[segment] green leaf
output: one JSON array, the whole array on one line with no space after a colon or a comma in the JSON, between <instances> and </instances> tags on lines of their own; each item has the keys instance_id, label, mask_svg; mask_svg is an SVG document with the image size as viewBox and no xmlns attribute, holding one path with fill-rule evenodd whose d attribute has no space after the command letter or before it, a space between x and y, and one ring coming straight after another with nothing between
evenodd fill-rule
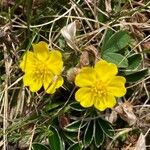
<instances>
[{"instance_id":1,"label":"green leaf","mask_svg":"<svg viewBox=\"0 0 150 150\"><path fill-rule=\"evenodd\" d=\"M84 111L86 109L82 107L81 106L78 102L74 102L70 104L71 109L78 111Z\"/></svg>"},{"instance_id":2,"label":"green leaf","mask_svg":"<svg viewBox=\"0 0 150 150\"><path fill-rule=\"evenodd\" d=\"M125 79L126 77L127 82L136 82L144 78L148 73L148 69L145 68L145 69L140 70L133 73L125 76Z\"/></svg>"},{"instance_id":3,"label":"green leaf","mask_svg":"<svg viewBox=\"0 0 150 150\"><path fill-rule=\"evenodd\" d=\"M112 138L114 135L114 130L112 126L109 122L105 120L100 118L98 121L99 124L102 130L108 137Z\"/></svg>"},{"instance_id":4,"label":"green leaf","mask_svg":"<svg viewBox=\"0 0 150 150\"><path fill-rule=\"evenodd\" d=\"M77 138L78 134L77 132L64 132L63 135L64 135L65 141L66 141L70 144L73 144L77 142Z\"/></svg>"},{"instance_id":5,"label":"green leaf","mask_svg":"<svg viewBox=\"0 0 150 150\"><path fill-rule=\"evenodd\" d=\"M103 34L105 34L104 38L102 42L102 48L100 49L105 50L106 44L109 38L113 35L114 31L108 28L106 32L105 30L106 33Z\"/></svg>"},{"instance_id":6,"label":"green leaf","mask_svg":"<svg viewBox=\"0 0 150 150\"><path fill-rule=\"evenodd\" d=\"M92 143L94 136L95 131L95 127L93 121L90 121L87 126L85 132L83 140L84 146L87 147Z\"/></svg>"},{"instance_id":7,"label":"green leaf","mask_svg":"<svg viewBox=\"0 0 150 150\"><path fill-rule=\"evenodd\" d=\"M102 144L105 138L105 136L97 120L94 121L95 125L95 130L94 141L97 148L99 148Z\"/></svg>"},{"instance_id":8,"label":"green leaf","mask_svg":"<svg viewBox=\"0 0 150 150\"><path fill-rule=\"evenodd\" d=\"M78 132L81 122L82 121L78 120L76 121L75 121L71 123L64 127L65 130L71 132ZM87 124L84 123L81 127L81 128L85 126Z\"/></svg>"},{"instance_id":9,"label":"green leaf","mask_svg":"<svg viewBox=\"0 0 150 150\"><path fill-rule=\"evenodd\" d=\"M139 54L134 54L129 57L128 58L128 62L129 66L128 66L126 71L125 72L126 74L130 74L134 72L136 70L137 70L141 63L142 59L141 55Z\"/></svg>"},{"instance_id":10,"label":"green leaf","mask_svg":"<svg viewBox=\"0 0 150 150\"><path fill-rule=\"evenodd\" d=\"M76 143L72 145L66 150L82 150L83 145L82 147L81 143Z\"/></svg>"},{"instance_id":11,"label":"green leaf","mask_svg":"<svg viewBox=\"0 0 150 150\"><path fill-rule=\"evenodd\" d=\"M61 104L59 103L51 103L51 102L47 104L44 109L46 110L44 111L51 111L56 109L60 107Z\"/></svg>"},{"instance_id":12,"label":"green leaf","mask_svg":"<svg viewBox=\"0 0 150 150\"><path fill-rule=\"evenodd\" d=\"M103 53L109 52L113 53L111 52L116 52L124 48L129 45L129 44L131 40L131 38L126 31L121 31L123 30L119 31L113 34L106 42L102 48L103 48L102 51L103 49Z\"/></svg>"},{"instance_id":13,"label":"green leaf","mask_svg":"<svg viewBox=\"0 0 150 150\"><path fill-rule=\"evenodd\" d=\"M49 145L51 149L52 150L65 150L63 141L62 140L56 128L55 128L51 126L50 125L50 129L53 133L54 134L48 137Z\"/></svg>"},{"instance_id":14,"label":"green leaf","mask_svg":"<svg viewBox=\"0 0 150 150\"><path fill-rule=\"evenodd\" d=\"M32 145L32 149L35 150L48 150L50 149L42 144L38 143L33 143Z\"/></svg>"},{"instance_id":15,"label":"green leaf","mask_svg":"<svg viewBox=\"0 0 150 150\"><path fill-rule=\"evenodd\" d=\"M127 58L121 55L122 54L114 53L104 53L102 56L103 59L107 61L115 64L119 67L121 68L125 68L128 67L128 62Z\"/></svg>"}]
</instances>

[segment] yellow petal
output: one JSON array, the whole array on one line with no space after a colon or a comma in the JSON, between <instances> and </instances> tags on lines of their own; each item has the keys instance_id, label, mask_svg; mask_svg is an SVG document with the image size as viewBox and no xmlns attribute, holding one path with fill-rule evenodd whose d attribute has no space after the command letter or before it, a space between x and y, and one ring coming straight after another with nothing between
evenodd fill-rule
<instances>
[{"instance_id":1,"label":"yellow petal","mask_svg":"<svg viewBox=\"0 0 150 150\"><path fill-rule=\"evenodd\" d=\"M23 81L25 86L29 86L29 89L33 92L37 92L42 86L42 80L34 75L35 74L25 74L23 78Z\"/></svg>"},{"instance_id":2,"label":"yellow petal","mask_svg":"<svg viewBox=\"0 0 150 150\"><path fill-rule=\"evenodd\" d=\"M37 44L32 44L34 53L39 60L43 60L44 61L48 59L49 57L49 51L48 44L46 42L42 41L41 41Z\"/></svg>"},{"instance_id":3,"label":"yellow petal","mask_svg":"<svg viewBox=\"0 0 150 150\"><path fill-rule=\"evenodd\" d=\"M93 85L93 82L95 82L96 78L94 69L90 67L84 67L84 69L83 67L77 76L76 76L75 80L75 84L80 87L91 86Z\"/></svg>"},{"instance_id":4,"label":"yellow petal","mask_svg":"<svg viewBox=\"0 0 150 150\"><path fill-rule=\"evenodd\" d=\"M117 97L121 97L125 95L126 94L126 90L125 85L126 79L123 77L119 76L115 76L108 85L107 89L108 93L110 93L115 96Z\"/></svg>"},{"instance_id":5,"label":"yellow petal","mask_svg":"<svg viewBox=\"0 0 150 150\"><path fill-rule=\"evenodd\" d=\"M28 72L26 71L31 72L33 69L34 71L35 63L37 61L35 55L34 57L34 53L29 51L28 51L24 54L23 59L20 64L20 68L23 70L21 71Z\"/></svg>"},{"instance_id":6,"label":"yellow petal","mask_svg":"<svg viewBox=\"0 0 150 150\"><path fill-rule=\"evenodd\" d=\"M116 102L116 100L114 96L109 94L105 95L107 96L100 97L96 97L94 105L98 110L103 111L107 108L113 108L115 106Z\"/></svg>"},{"instance_id":7,"label":"yellow petal","mask_svg":"<svg viewBox=\"0 0 150 150\"><path fill-rule=\"evenodd\" d=\"M51 51L50 50L50 54L49 58L46 63L47 63L48 68L54 73L52 74L59 75L60 75L62 71L63 65L62 56L60 52L55 50Z\"/></svg>"},{"instance_id":8,"label":"yellow petal","mask_svg":"<svg viewBox=\"0 0 150 150\"><path fill-rule=\"evenodd\" d=\"M27 73L23 76L23 80L24 86L29 86L31 84L32 78L33 75L28 73L27 75Z\"/></svg>"},{"instance_id":9,"label":"yellow petal","mask_svg":"<svg viewBox=\"0 0 150 150\"><path fill-rule=\"evenodd\" d=\"M109 63L103 60L102 60L98 62L97 62L94 68L96 72L98 78L105 82L107 81L116 75L118 72L117 66L115 64Z\"/></svg>"},{"instance_id":10,"label":"yellow petal","mask_svg":"<svg viewBox=\"0 0 150 150\"><path fill-rule=\"evenodd\" d=\"M43 82L44 88L46 91L50 86L52 83L54 76L54 75L50 73L45 75L44 76Z\"/></svg>"},{"instance_id":11,"label":"yellow petal","mask_svg":"<svg viewBox=\"0 0 150 150\"><path fill-rule=\"evenodd\" d=\"M62 86L64 81L62 77L60 76L55 76L52 81L51 84L50 84L48 89L44 89L46 90L46 93L51 94L55 93L56 89Z\"/></svg>"},{"instance_id":12,"label":"yellow petal","mask_svg":"<svg viewBox=\"0 0 150 150\"><path fill-rule=\"evenodd\" d=\"M91 88L80 88L75 94L75 98L79 103L80 101L80 104L84 107L91 107L93 105L94 101L93 100L93 96L91 90Z\"/></svg>"}]
</instances>

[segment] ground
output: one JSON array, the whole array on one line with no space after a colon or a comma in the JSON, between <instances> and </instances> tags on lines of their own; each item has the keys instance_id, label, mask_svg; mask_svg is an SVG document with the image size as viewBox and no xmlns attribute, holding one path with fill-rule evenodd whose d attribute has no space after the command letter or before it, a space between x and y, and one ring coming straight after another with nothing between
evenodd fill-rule
<instances>
[{"instance_id":1,"label":"ground","mask_svg":"<svg viewBox=\"0 0 150 150\"><path fill-rule=\"evenodd\" d=\"M1 0L0 3L0 128L0 147L6 150L24 150L28 149L39 150L64 150L80 150L84 149L91 150L105 149L122 150L143 150L150 149L150 94L150 76L149 72L150 68L150 0L54 0ZM99 110L93 106L87 108L83 107L77 102L75 94L79 88L74 81L83 67L93 67L99 60L104 60L117 66L118 74L126 79L125 87L127 91L125 95L116 99L117 103L114 107L105 109L104 111ZM61 72L59 70L59 75L63 77L63 85L55 90L53 94L47 92L43 87L35 92L30 89L30 86L25 86L23 80L25 72L20 65L27 51L34 51L33 45L41 41L47 42L50 51L57 50L62 54L63 66ZM54 66L55 70L59 65Z\"/></svg>"}]
</instances>

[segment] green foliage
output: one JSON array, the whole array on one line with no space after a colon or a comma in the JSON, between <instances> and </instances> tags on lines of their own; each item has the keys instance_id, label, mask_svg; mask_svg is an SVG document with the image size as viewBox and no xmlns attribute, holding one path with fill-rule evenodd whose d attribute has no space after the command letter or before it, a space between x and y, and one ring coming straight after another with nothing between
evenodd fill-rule
<instances>
[{"instance_id":1,"label":"green foliage","mask_svg":"<svg viewBox=\"0 0 150 150\"><path fill-rule=\"evenodd\" d=\"M121 30L115 33L109 37L108 38L106 42L104 43L103 43L102 47L103 53L111 52L109 53L117 52L121 50L130 44L131 40L131 38L126 31L123 31Z\"/></svg>"},{"instance_id":2,"label":"green foliage","mask_svg":"<svg viewBox=\"0 0 150 150\"><path fill-rule=\"evenodd\" d=\"M89 121L86 127L83 140L84 146L87 147L92 143L94 136L95 131L95 127L92 120L90 121Z\"/></svg>"},{"instance_id":3,"label":"green foliage","mask_svg":"<svg viewBox=\"0 0 150 150\"><path fill-rule=\"evenodd\" d=\"M99 120L98 118L98 122L101 128L104 133L105 134L109 137L112 138L114 135L114 130L112 126L109 122L105 120L100 118Z\"/></svg>"},{"instance_id":4,"label":"green foliage","mask_svg":"<svg viewBox=\"0 0 150 150\"><path fill-rule=\"evenodd\" d=\"M138 69L141 64L142 58L140 54L133 54L129 56L128 59L128 64L129 64L126 71L126 74L129 74L137 70L138 70Z\"/></svg>"},{"instance_id":5,"label":"green foliage","mask_svg":"<svg viewBox=\"0 0 150 150\"><path fill-rule=\"evenodd\" d=\"M80 143L76 143L72 145L66 150L82 150L82 145Z\"/></svg>"},{"instance_id":6,"label":"green foliage","mask_svg":"<svg viewBox=\"0 0 150 150\"><path fill-rule=\"evenodd\" d=\"M79 129L79 125L80 126L81 129L84 125L84 123L81 127L80 124L82 123L80 122L82 121L78 120L76 121L75 121L69 124L64 128L66 131L73 132L78 132Z\"/></svg>"},{"instance_id":7,"label":"green foliage","mask_svg":"<svg viewBox=\"0 0 150 150\"><path fill-rule=\"evenodd\" d=\"M141 69L141 67L140 67L142 59L141 54L135 53L134 52L130 54L131 53L127 52L131 55L126 55L127 48L129 51L130 49L129 44L133 41L131 37L129 36L127 32L123 30L120 30L114 34L112 30L108 29L103 40L101 49L102 51L102 58L107 61L113 63L117 65L118 67L123 69L123 74L126 78L128 83L129 82L137 82L142 79L148 74L148 70L146 69Z\"/></svg>"},{"instance_id":8,"label":"green foliage","mask_svg":"<svg viewBox=\"0 0 150 150\"><path fill-rule=\"evenodd\" d=\"M78 102L74 102L69 105L71 109L75 110L76 111L85 111L85 108L81 107L81 106Z\"/></svg>"},{"instance_id":9,"label":"green foliage","mask_svg":"<svg viewBox=\"0 0 150 150\"><path fill-rule=\"evenodd\" d=\"M54 127L50 126L49 130L52 132L52 135L49 135L48 138L49 143L47 147L50 147L50 149L55 150L61 149L62 150L65 148L63 147L69 148L66 150L70 150L74 149L77 150L81 150L84 148L89 148L93 146L93 143L95 147L100 148L100 147L105 140L107 138L111 138L114 136L114 132L113 128L111 124L105 120L101 118L93 119L92 120L93 112L91 113L89 113L87 120L86 118L82 120L76 120L71 122L66 126L63 129L63 130L60 128L58 129ZM35 143L34 145L33 143L33 147L36 147ZM80 143L78 139L78 137L80 139ZM40 145L42 147L40 143L38 146Z\"/></svg>"},{"instance_id":10,"label":"green foliage","mask_svg":"<svg viewBox=\"0 0 150 150\"><path fill-rule=\"evenodd\" d=\"M98 120L95 120L94 123L95 129L95 133L94 138L95 146L98 148L101 146L104 141L105 137L105 135L102 129Z\"/></svg>"},{"instance_id":11,"label":"green foliage","mask_svg":"<svg viewBox=\"0 0 150 150\"><path fill-rule=\"evenodd\" d=\"M107 30L107 32L106 33L103 41L101 51L102 49L102 58L107 61L115 64L120 68L127 68L128 66L128 61L126 57L125 55L124 57L124 52L126 47L128 47L131 41L131 38L126 31L122 30L124 31L121 30L115 33L114 34L112 30Z\"/></svg>"},{"instance_id":12,"label":"green foliage","mask_svg":"<svg viewBox=\"0 0 150 150\"><path fill-rule=\"evenodd\" d=\"M148 69L141 69L143 70L139 70L125 76L128 83L129 82L137 82L142 79L147 75L148 75Z\"/></svg>"},{"instance_id":13,"label":"green foliage","mask_svg":"<svg viewBox=\"0 0 150 150\"><path fill-rule=\"evenodd\" d=\"M110 53L106 52L108 53L104 54L102 58L107 61L115 64L119 67L122 68L127 68L128 66L128 62L127 58L122 55L118 53Z\"/></svg>"},{"instance_id":14,"label":"green foliage","mask_svg":"<svg viewBox=\"0 0 150 150\"><path fill-rule=\"evenodd\" d=\"M142 60L142 58L140 54L132 54L127 58L128 60L128 65L129 63L128 67L124 70L124 75L127 81L127 82L131 83L134 82L132 83L138 82L143 79L147 74L148 76L148 69L145 68L141 69L141 65L140 67Z\"/></svg>"},{"instance_id":15,"label":"green foliage","mask_svg":"<svg viewBox=\"0 0 150 150\"><path fill-rule=\"evenodd\" d=\"M60 135L57 129L51 126L50 125L50 130L54 133L52 135L48 137L50 149L53 150L65 150L64 144L61 137L60 136Z\"/></svg>"},{"instance_id":16,"label":"green foliage","mask_svg":"<svg viewBox=\"0 0 150 150\"><path fill-rule=\"evenodd\" d=\"M92 119L93 118L90 114L90 116L88 116L88 121L85 120L87 119L83 120L74 121L66 126L64 129L65 129L65 137L68 137L66 138L71 140L70 141L74 142L76 141L77 143L77 136L81 134L82 138L83 136L82 144L84 148L91 147L93 143L95 146L95 147L99 148L107 137L112 138L114 135L114 131L112 125L110 123L103 119L102 118Z\"/></svg>"},{"instance_id":17,"label":"green foliage","mask_svg":"<svg viewBox=\"0 0 150 150\"><path fill-rule=\"evenodd\" d=\"M63 132L64 138L66 142L67 143L71 146L75 143L77 143L78 142L77 137L77 132L66 132L65 130L64 134Z\"/></svg>"},{"instance_id":18,"label":"green foliage","mask_svg":"<svg viewBox=\"0 0 150 150\"><path fill-rule=\"evenodd\" d=\"M32 146L32 150L49 150L49 148L42 144L37 143L33 143Z\"/></svg>"}]
</instances>

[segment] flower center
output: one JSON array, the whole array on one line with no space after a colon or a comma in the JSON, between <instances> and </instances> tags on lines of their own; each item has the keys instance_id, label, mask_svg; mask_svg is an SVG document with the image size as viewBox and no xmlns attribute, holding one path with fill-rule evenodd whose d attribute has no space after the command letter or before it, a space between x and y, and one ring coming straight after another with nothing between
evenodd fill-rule
<instances>
[{"instance_id":1,"label":"flower center","mask_svg":"<svg viewBox=\"0 0 150 150\"><path fill-rule=\"evenodd\" d=\"M42 62L38 63L37 62L35 69L35 74L37 77L38 78L43 79L44 77L45 76L50 74L50 70L48 69L47 65Z\"/></svg>"},{"instance_id":2,"label":"flower center","mask_svg":"<svg viewBox=\"0 0 150 150\"><path fill-rule=\"evenodd\" d=\"M95 97L101 97L106 95L107 93L106 85L101 81L98 81L94 83L92 89L91 89L93 94L94 94Z\"/></svg>"}]
</instances>

